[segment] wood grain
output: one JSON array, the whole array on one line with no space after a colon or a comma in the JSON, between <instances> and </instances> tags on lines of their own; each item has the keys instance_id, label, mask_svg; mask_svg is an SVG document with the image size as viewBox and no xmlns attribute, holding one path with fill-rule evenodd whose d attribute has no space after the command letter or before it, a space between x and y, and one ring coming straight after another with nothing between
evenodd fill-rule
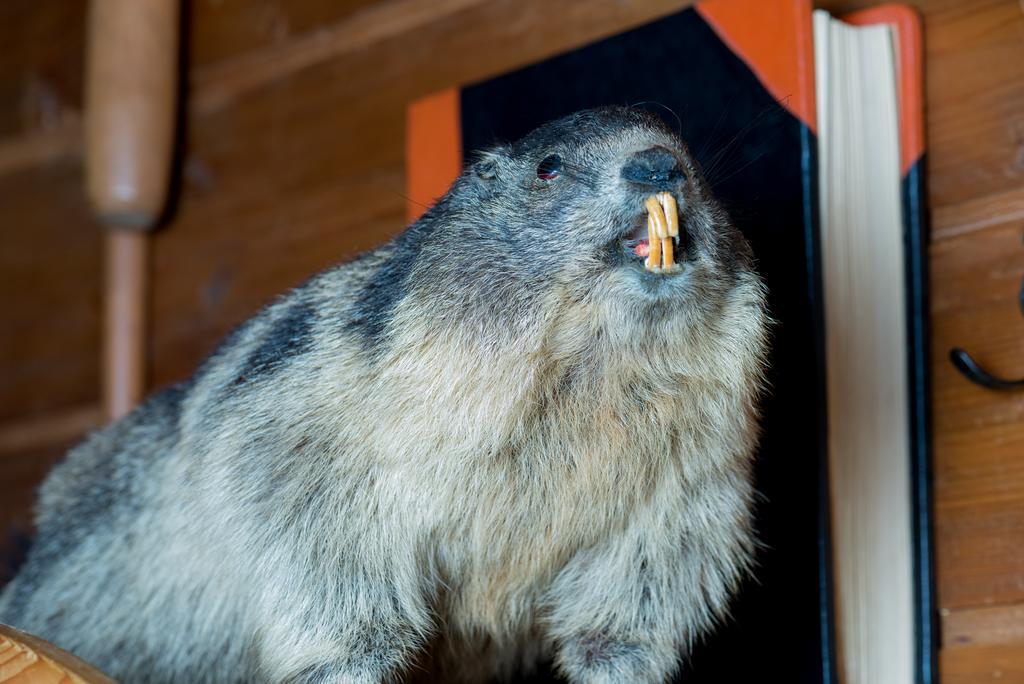
<instances>
[{"instance_id":1,"label":"wood grain","mask_svg":"<svg viewBox=\"0 0 1024 684\"><path fill-rule=\"evenodd\" d=\"M961 648L966 646L1012 644L1019 642L1024 643L1024 604L1009 604L983 608L953 610L945 609L942 614L942 631L944 643L948 648Z\"/></svg>"},{"instance_id":2,"label":"wood grain","mask_svg":"<svg viewBox=\"0 0 1024 684\"><path fill-rule=\"evenodd\" d=\"M380 0L188 0L187 4L191 30L189 62L196 66L222 62L240 55L256 53L282 44L296 37L312 35L343 22L361 11L381 4Z\"/></svg>"},{"instance_id":3,"label":"wood grain","mask_svg":"<svg viewBox=\"0 0 1024 684\"><path fill-rule=\"evenodd\" d=\"M0 5L0 97L0 140L7 140L13 136L56 130L68 116L77 117L81 113L85 28L85 15L88 3L77 0L4 0Z\"/></svg>"},{"instance_id":4,"label":"wood grain","mask_svg":"<svg viewBox=\"0 0 1024 684\"><path fill-rule=\"evenodd\" d=\"M0 176L67 158L76 158L81 154L82 142L82 132L79 117L75 114L67 117L60 125L47 130L35 131L10 137L0 142Z\"/></svg>"},{"instance_id":5,"label":"wood grain","mask_svg":"<svg viewBox=\"0 0 1024 684\"><path fill-rule=\"evenodd\" d=\"M940 677L942 684L1003 684L1024 682L1024 649L1018 644L1006 644L943 649L940 655Z\"/></svg>"},{"instance_id":6,"label":"wood grain","mask_svg":"<svg viewBox=\"0 0 1024 684\"><path fill-rule=\"evenodd\" d=\"M0 5L0 74L0 139L52 129L67 115L77 116L82 110L84 86L85 26L88 3L81 0L4 0ZM183 0L183 12L189 18L188 63L198 67L277 45L291 38L315 33L322 28L343 20L362 9L377 4L378 0Z\"/></svg>"},{"instance_id":7,"label":"wood grain","mask_svg":"<svg viewBox=\"0 0 1024 684\"><path fill-rule=\"evenodd\" d=\"M0 684L114 684L114 681L80 659L42 639L4 625L0 625Z\"/></svg>"},{"instance_id":8,"label":"wood grain","mask_svg":"<svg viewBox=\"0 0 1024 684\"><path fill-rule=\"evenodd\" d=\"M1020 421L1024 414L1024 396L1020 393L997 393L969 383L948 361L948 352L954 347L964 348L982 365L1001 377L1024 377L1024 349L1020 346L1024 335L1024 322L1019 297L1024 279L1024 221L1010 221L952 239L934 243L931 248L931 294L935 428L939 436L944 437L959 430Z\"/></svg>"},{"instance_id":9,"label":"wood grain","mask_svg":"<svg viewBox=\"0 0 1024 684\"><path fill-rule=\"evenodd\" d=\"M932 240L937 241L951 238L1009 221L1024 222L1024 183L1013 188L956 204L937 207L932 211Z\"/></svg>"},{"instance_id":10,"label":"wood grain","mask_svg":"<svg viewBox=\"0 0 1024 684\"><path fill-rule=\"evenodd\" d=\"M1024 600L1024 547L1018 541L1024 537L1024 430L1024 394L997 392L974 386L959 374L948 360L948 350L956 345L968 350L982 365L1003 377L1024 376L1024 321L1018 299L1024 274L1024 227L1017 219L933 243L931 250L935 453L934 470L938 577L940 606L950 609Z\"/></svg>"},{"instance_id":11,"label":"wood grain","mask_svg":"<svg viewBox=\"0 0 1024 684\"><path fill-rule=\"evenodd\" d=\"M61 412L49 412L32 420L19 419L7 424L0 424L0 458L36 448L61 445L78 438L87 432L100 426L104 420L102 411L98 406L86 405Z\"/></svg>"},{"instance_id":12,"label":"wood grain","mask_svg":"<svg viewBox=\"0 0 1024 684\"><path fill-rule=\"evenodd\" d=\"M75 160L64 160L24 169L16 174L0 176L0 297L4 319L0 331L0 422L97 401L98 393L101 233L92 219L81 188L81 167Z\"/></svg>"},{"instance_id":13,"label":"wood grain","mask_svg":"<svg viewBox=\"0 0 1024 684\"><path fill-rule=\"evenodd\" d=\"M1020 511L1024 509L1024 497L1018 492L1008 492L1010 485L1001 492L991 492L960 505L939 504L936 511L937 569L939 580L939 605L947 610L1020 602L1023 593L1022 589L1020 540L1024 532ZM1010 445L1019 455L1024 440L1017 440Z\"/></svg>"},{"instance_id":14,"label":"wood grain","mask_svg":"<svg viewBox=\"0 0 1024 684\"><path fill-rule=\"evenodd\" d=\"M941 207L1020 187L1024 180L1024 55L1024 15L1018 0L975 0L968 2L952 0L927 6L926 19L929 161L929 193L933 207Z\"/></svg>"},{"instance_id":15,"label":"wood grain","mask_svg":"<svg viewBox=\"0 0 1024 684\"><path fill-rule=\"evenodd\" d=\"M431 23L444 21L458 12L474 7L484 0L392 0L371 5L356 13L347 20L260 50L252 51L197 69L190 81L194 94L192 105L197 113L211 111L227 105L245 93L283 79L317 64L340 59L349 54L365 50L385 40L402 36L411 36Z\"/></svg>"}]
</instances>

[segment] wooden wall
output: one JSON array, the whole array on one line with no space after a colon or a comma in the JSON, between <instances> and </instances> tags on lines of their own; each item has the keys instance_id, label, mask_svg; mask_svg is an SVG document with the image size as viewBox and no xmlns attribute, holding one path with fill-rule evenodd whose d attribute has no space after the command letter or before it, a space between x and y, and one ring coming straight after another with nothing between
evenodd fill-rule
<instances>
[{"instance_id":1,"label":"wooden wall","mask_svg":"<svg viewBox=\"0 0 1024 684\"><path fill-rule=\"evenodd\" d=\"M222 335L280 292L311 273L391 236L403 226L403 115L408 100L453 83L482 78L637 24L688 4L685 0L557 3L529 0L193 0L186 3L188 98L175 213L155 239L151 380L153 388L186 376ZM1004 376L1024 376L1023 321L1016 303L1024 268L1024 17L1019 0L914 0L925 16L933 296L938 576L943 620L942 666L945 682L1024 681L1024 394L997 394L973 387L955 373L945 357L950 346L963 346ZM0 306L0 530L12 521L26 522L34 484L74 438L98 421L100 233L83 200L80 141L84 8L83 0L3 0L0 9ZM839 12L877 3L858 0L821 0L820 5Z\"/></svg>"}]
</instances>

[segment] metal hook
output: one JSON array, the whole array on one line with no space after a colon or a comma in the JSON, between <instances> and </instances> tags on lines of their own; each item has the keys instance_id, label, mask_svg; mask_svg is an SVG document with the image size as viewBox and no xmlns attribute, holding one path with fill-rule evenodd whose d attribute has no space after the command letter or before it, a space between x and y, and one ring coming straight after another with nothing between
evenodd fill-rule
<instances>
[{"instance_id":1,"label":"metal hook","mask_svg":"<svg viewBox=\"0 0 1024 684\"><path fill-rule=\"evenodd\" d=\"M1017 380L1003 380L992 375L981 367L966 351L960 348L953 348L950 352L950 359L954 366L970 381L981 386L997 390L1010 390L1024 387L1024 378ZM1024 281L1018 296L1018 303L1024 315Z\"/></svg>"}]
</instances>

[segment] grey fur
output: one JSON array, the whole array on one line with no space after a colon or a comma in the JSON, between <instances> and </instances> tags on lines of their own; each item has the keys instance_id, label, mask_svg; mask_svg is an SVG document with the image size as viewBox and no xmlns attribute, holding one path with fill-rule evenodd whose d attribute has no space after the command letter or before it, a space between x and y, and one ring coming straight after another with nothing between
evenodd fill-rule
<instances>
[{"instance_id":1,"label":"grey fur","mask_svg":"<svg viewBox=\"0 0 1024 684\"><path fill-rule=\"evenodd\" d=\"M712 198L683 144L658 121L630 108L581 112L479 156L436 206L398 238L350 263L323 273L268 307L232 335L188 383L164 392L76 447L42 486L38 508L38 540L20 574L0 596L0 619L53 641L127 682L295 681L360 683L396 681L430 661L447 681L487 681L549 657L572 683L662 682L675 672L689 645L724 615L729 597L749 568L753 545L750 471L765 350L765 294L744 241ZM686 177L672 179L686 230L684 271L669 278L646 273L619 241L643 214L643 200L651 191L619 176L631 156L656 145L673 150ZM535 165L553 152L564 160L560 178L540 181Z\"/></svg>"}]
</instances>

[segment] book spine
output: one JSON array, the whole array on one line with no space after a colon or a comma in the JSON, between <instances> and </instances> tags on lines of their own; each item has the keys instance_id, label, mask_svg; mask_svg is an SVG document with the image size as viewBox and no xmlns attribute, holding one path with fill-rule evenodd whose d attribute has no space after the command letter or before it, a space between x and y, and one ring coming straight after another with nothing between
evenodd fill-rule
<instances>
[{"instance_id":1,"label":"book spine","mask_svg":"<svg viewBox=\"0 0 1024 684\"><path fill-rule=\"evenodd\" d=\"M915 639L917 651L916 684L933 684L938 681L937 664L938 639L936 594L933 561L932 447L930 355L928 276L928 236L925 173L925 158L923 154L909 168L904 176L902 189L905 251L907 261L906 282L908 341L909 411L912 422L910 452L911 466L915 607Z\"/></svg>"}]
</instances>

